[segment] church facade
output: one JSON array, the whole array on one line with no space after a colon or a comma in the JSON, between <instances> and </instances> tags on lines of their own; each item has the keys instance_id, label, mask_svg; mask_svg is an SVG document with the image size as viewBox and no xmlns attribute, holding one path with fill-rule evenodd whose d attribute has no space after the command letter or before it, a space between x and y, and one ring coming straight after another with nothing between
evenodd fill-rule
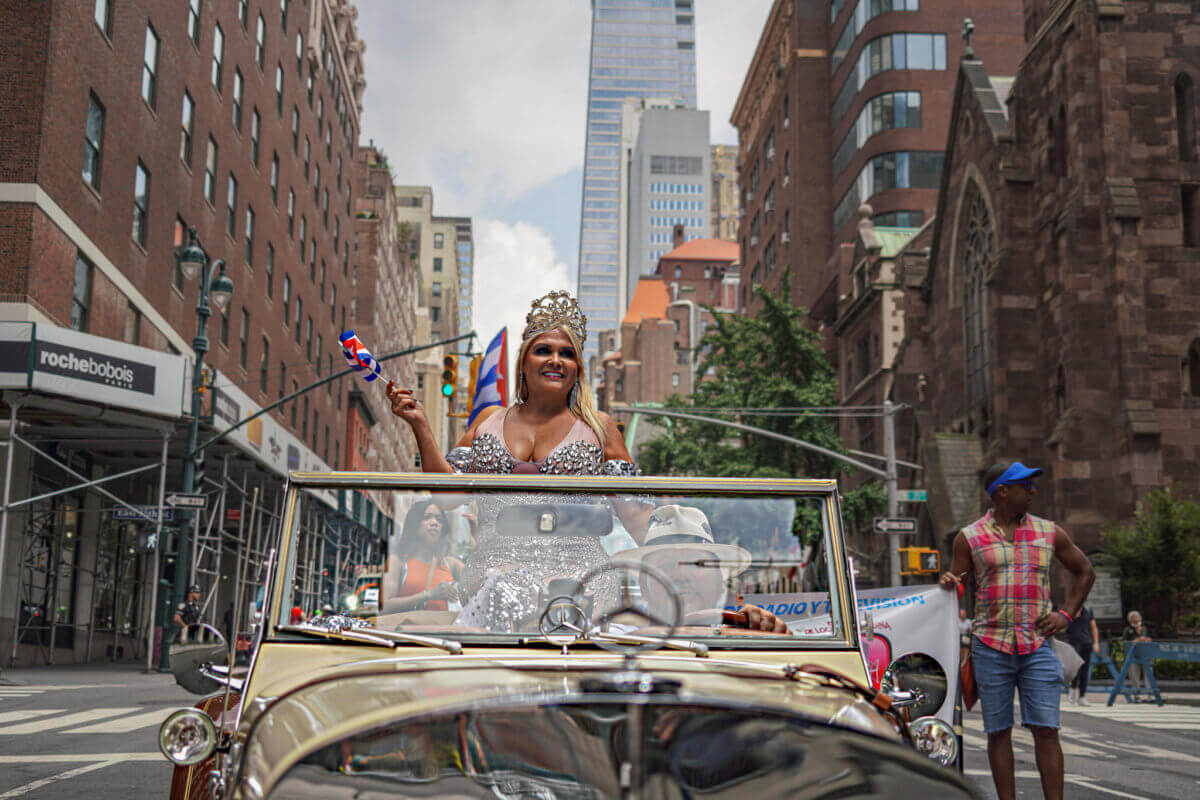
<instances>
[{"instance_id":1,"label":"church facade","mask_svg":"<svg viewBox=\"0 0 1200 800\"><path fill-rule=\"evenodd\" d=\"M1138 500L1154 487L1177 484L1188 495L1200 488L1200 148L1196 139L1200 77L1200 6L1134 0L1034 0L1025 4L1025 52L1013 76L993 76L968 46L958 69L937 213L919 236L928 240L928 250L909 247L896 261L897 287L903 290L904 337L895 356L892 397L911 406L910 452L900 454L925 464L927 532L946 552L949 535L976 516L986 503L976 478L994 460L1014 458L1044 468L1036 511L1065 525L1087 552L1098 548L1103 527L1130 518Z\"/></svg>"}]
</instances>

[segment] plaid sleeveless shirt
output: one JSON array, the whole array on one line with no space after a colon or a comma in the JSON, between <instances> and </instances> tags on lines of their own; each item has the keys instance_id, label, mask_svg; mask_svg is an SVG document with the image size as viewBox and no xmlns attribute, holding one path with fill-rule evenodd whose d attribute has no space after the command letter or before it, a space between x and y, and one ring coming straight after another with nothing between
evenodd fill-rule
<instances>
[{"instance_id":1,"label":"plaid sleeveless shirt","mask_svg":"<svg viewBox=\"0 0 1200 800\"><path fill-rule=\"evenodd\" d=\"M1027 514L1015 531L1012 541L1008 541L990 510L983 517L962 530L969 546L976 576L975 617L972 633L988 646L1001 652L1025 655L1037 649L1044 640L1035 630L1034 621L1052 610L1049 573L1054 552L1055 530L1053 522Z\"/></svg>"}]
</instances>

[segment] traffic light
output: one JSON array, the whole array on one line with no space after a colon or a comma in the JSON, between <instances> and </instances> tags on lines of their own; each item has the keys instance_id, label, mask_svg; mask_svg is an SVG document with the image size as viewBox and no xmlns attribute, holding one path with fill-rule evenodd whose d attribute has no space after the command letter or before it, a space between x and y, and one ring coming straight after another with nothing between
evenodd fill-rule
<instances>
[{"instance_id":1,"label":"traffic light","mask_svg":"<svg viewBox=\"0 0 1200 800\"><path fill-rule=\"evenodd\" d=\"M458 357L455 355L446 355L443 360L442 386L441 391L444 397L448 399L452 398L456 390L458 381Z\"/></svg>"},{"instance_id":2,"label":"traffic light","mask_svg":"<svg viewBox=\"0 0 1200 800\"><path fill-rule=\"evenodd\" d=\"M479 372L484 358L480 355L475 355L471 360L469 366L469 377L468 402L473 404L479 377Z\"/></svg>"},{"instance_id":3,"label":"traffic light","mask_svg":"<svg viewBox=\"0 0 1200 800\"><path fill-rule=\"evenodd\" d=\"M905 547L899 549L901 557L901 575L937 574L940 568L940 554L936 549L920 547Z\"/></svg>"}]
</instances>

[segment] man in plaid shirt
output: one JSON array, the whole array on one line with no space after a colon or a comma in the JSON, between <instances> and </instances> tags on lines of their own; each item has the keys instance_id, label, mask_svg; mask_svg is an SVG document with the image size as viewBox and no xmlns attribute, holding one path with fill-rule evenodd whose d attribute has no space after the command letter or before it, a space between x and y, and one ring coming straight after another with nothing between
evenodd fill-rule
<instances>
[{"instance_id":1,"label":"man in plaid shirt","mask_svg":"<svg viewBox=\"0 0 1200 800\"><path fill-rule=\"evenodd\" d=\"M1016 462L994 464L984 475L983 484L993 506L982 518L962 529L954 539L952 569L940 577L940 585L947 590L957 589L968 574L975 574L975 620L972 628L971 653L988 743L988 757L999 800L1015 799L1014 760L1011 739L1014 690L1019 690L1022 723L1032 731L1044 796L1049 800L1062 800L1064 779L1063 757L1058 735L1063 668L1048 639L1065 630L1079 612L1096 577L1090 563L1061 526L1027 513L1037 491L1034 479L1043 472ZM1074 577L1064 607L1052 610L1049 574L1052 558L1057 558Z\"/></svg>"}]
</instances>

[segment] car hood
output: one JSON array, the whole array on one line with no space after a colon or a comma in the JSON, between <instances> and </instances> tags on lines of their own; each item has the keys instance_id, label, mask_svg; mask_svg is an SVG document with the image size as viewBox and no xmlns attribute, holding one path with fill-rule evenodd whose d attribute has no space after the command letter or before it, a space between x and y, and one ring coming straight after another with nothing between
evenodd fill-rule
<instances>
[{"instance_id":1,"label":"car hood","mask_svg":"<svg viewBox=\"0 0 1200 800\"><path fill-rule=\"evenodd\" d=\"M274 696L269 685L247 706L241 728L247 730L241 779L252 795L264 796L282 775L304 756L336 741L392 723L425 715L513 703L533 704L583 698L593 689L588 680L610 677L622 670L621 659L612 656L572 657L568 666L562 658L531 654L484 658L461 656L373 659L328 667L311 675L307 682ZM851 692L803 678L785 678L779 668L742 662L658 655L637 659L638 670L655 678L679 681L675 695L681 702L701 702L778 711L888 739L899 739L896 729L874 707Z\"/></svg>"}]
</instances>

